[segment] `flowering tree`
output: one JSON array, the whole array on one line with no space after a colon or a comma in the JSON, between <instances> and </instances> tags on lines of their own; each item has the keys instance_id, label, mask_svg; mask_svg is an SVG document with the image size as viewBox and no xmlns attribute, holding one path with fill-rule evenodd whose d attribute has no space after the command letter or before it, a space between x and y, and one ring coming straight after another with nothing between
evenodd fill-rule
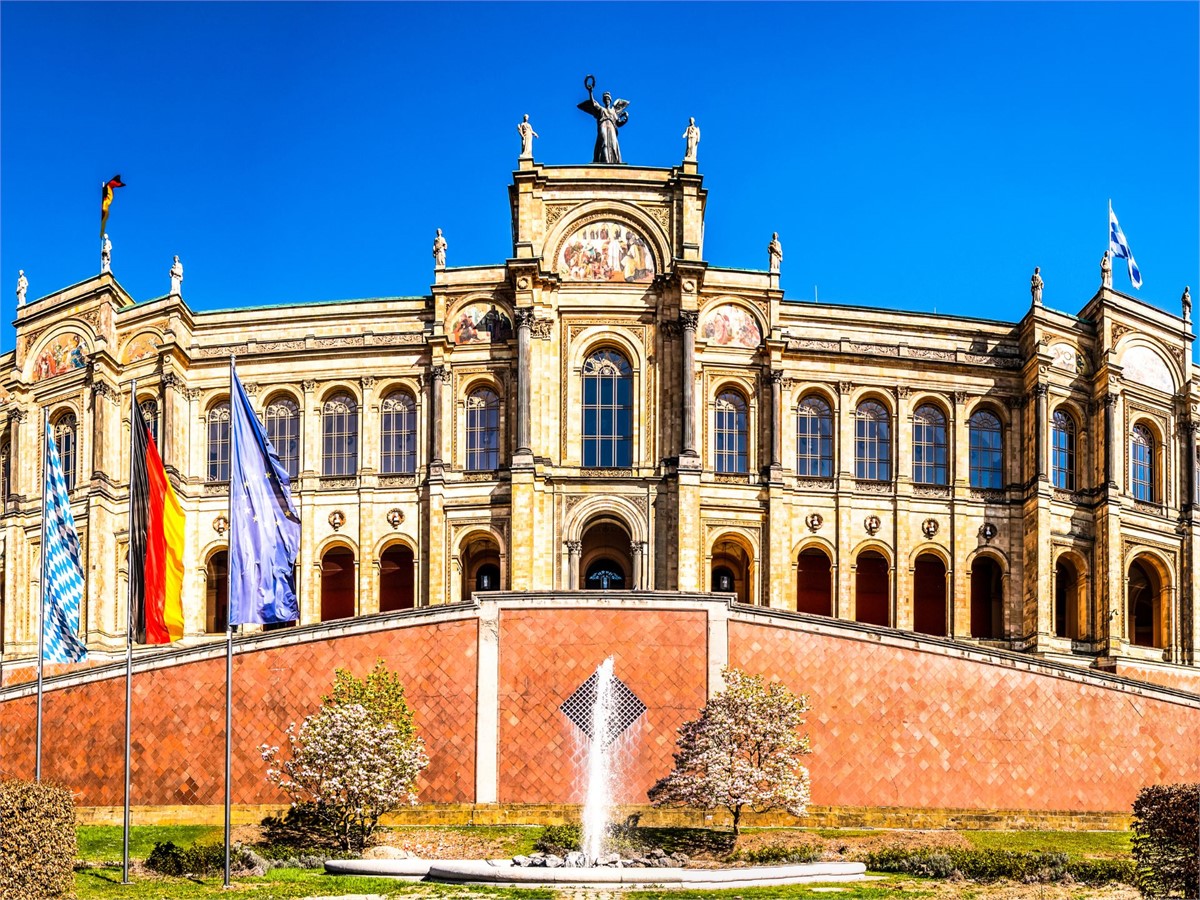
<instances>
[{"instance_id":1,"label":"flowering tree","mask_svg":"<svg viewBox=\"0 0 1200 900\"><path fill-rule=\"evenodd\" d=\"M748 808L752 810L783 809L797 816L805 814L810 795L808 770L800 765L799 757L810 752L808 736L797 733L809 708L806 696L796 696L781 684L764 685L762 678L729 668L722 670L726 688L707 703L699 718L680 726L674 770L650 788L649 799L657 806L681 805L704 809L725 808L732 814L734 834L738 834L742 812Z\"/></svg>"},{"instance_id":2,"label":"flowering tree","mask_svg":"<svg viewBox=\"0 0 1200 900\"><path fill-rule=\"evenodd\" d=\"M321 708L298 726L293 722L287 730L289 758L280 758L280 748L264 745L259 749L268 766L267 778L291 796L294 806L303 805L333 832L343 850L361 850L374 831L381 816L404 805L416 803L415 780L428 761L422 739L416 734L399 679L379 661L366 679L358 680L346 670L337 669L333 693L323 698Z\"/></svg>"}]
</instances>

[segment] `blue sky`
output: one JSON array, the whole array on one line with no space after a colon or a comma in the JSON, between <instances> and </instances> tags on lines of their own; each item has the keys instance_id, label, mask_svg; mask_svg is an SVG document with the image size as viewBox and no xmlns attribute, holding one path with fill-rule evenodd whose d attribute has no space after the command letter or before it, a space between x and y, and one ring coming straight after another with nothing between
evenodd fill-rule
<instances>
[{"instance_id":1,"label":"blue sky","mask_svg":"<svg viewBox=\"0 0 1200 900\"><path fill-rule=\"evenodd\" d=\"M1 3L0 10L0 350L11 348L16 270L26 269L32 299L98 272L98 184L119 171L129 186L118 191L110 220L115 276L140 301L166 293L172 254L186 266L184 296L194 309L426 293L432 278L431 241L436 226L447 233L450 265L498 263L511 254L506 188L519 146L515 125L526 112L540 135L535 156L547 165L590 161L595 123L577 109L586 73L632 105L620 146L629 163L667 167L680 161L688 115L703 129L698 161L709 192L705 253L713 266L766 268L766 243L776 229L784 245L783 285L790 299L826 301L1017 320L1028 307L1031 268L1041 265L1047 305L1075 312L1095 293L1111 197L1146 281L1136 293L1119 263L1114 285L1177 314L1184 283L1200 290L1199 5L1190 3L415 4L369 3Z\"/></svg>"}]
</instances>

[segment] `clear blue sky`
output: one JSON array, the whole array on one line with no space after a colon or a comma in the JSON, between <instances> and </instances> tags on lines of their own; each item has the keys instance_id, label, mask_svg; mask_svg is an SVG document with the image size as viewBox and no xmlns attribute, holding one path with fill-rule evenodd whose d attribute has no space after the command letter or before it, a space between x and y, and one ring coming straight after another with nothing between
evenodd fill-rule
<instances>
[{"instance_id":1,"label":"clear blue sky","mask_svg":"<svg viewBox=\"0 0 1200 900\"><path fill-rule=\"evenodd\" d=\"M839 302L1016 319L1028 308L1031 268L1042 266L1048 305L1076 312L1096 290L1110 196L1146 279L1140 297L1176 313L1184 283L1200 293L1197 3L550 4L0 3L0 350L11 348L16 270L25 268L33 299L98 272L98 184L119 171L129 186L118 191L109 223L117 279L140 301L166 293L172 254L186 266L184 296L194 309L427 293L432 276L431 241L436 226L447 232L450 265L501 263L511 252L506 187L519 150L515 125L526 112L540 135L535 156L549 165L590 161L595 123L577 109L585 73L632 105L620 142L627 162L667 167L680 161L688 115L703 129L699 158L709 194L705 252L711 265L764 269L770 232L778 229L785 251L783 284L790 298ZM1114 286L1134 293L1119 262Z\"/></svg>"}]
</instances>

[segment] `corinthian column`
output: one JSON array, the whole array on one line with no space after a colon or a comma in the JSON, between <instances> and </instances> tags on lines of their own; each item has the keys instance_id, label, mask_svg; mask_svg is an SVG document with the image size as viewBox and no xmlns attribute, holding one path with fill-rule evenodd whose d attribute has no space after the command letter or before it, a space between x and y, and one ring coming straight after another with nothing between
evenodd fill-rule
<instances>
[{"instance_id":1,"label":"corinthian column","mask_svg":"<svg viewBox=\"0 0 1200 900\"><path fill-rule=\"evenodd\" d=\"M1035 428L1036 442L1035 459L1037 478L1042 481L1047 480L1046 454L1046 448L1048 396L1048 386L1044 384L1038 384L1034 388L1036 407L1036 423Z\"/></svg>"},{"instance_id":2,"label":"corinthian column","mask_svg":"<svg viewBox=\"0 0 1200 900\"><path fill-rule=\"evenodd\" d=\"M432 366L430 373L430 433L431 437L430 458L431 474L434 466L440 471L443 465L442 452L443 441L442 436L442 420L443 416L442 405L442 382L449 379L449 371L447 367L442 365Z\"/></svg>"},{"instance_id":3,"label":"corinthian column","mask_svg":"<svg viewBox=\"0 0 1200 900\"><path fill-rule=\"evenodd\" d=\"M1104 399L1105 441L1104 463L1105 471L1105 483L1111 487L1115 487L1116 483L1115 469L1117 454L1116 429L1116 408L1119 397L1114 392L1106 395Z\"/></svg>"},{"instance_id":4,"label":"corinthian column","mask_svg":"<svg viewBox=\"0 0 1200 900\"><path fill-rule=\"evenodd\" d=\"M771 469L776 472L781 468L783 428L782 388L783 374L782 370L770 371L772 414Z\"/></svg>"},{"instance_id":5,"label":"corinthian column","mask_svg":"<svg viewBox=\"0 0 1200 900\"><path fill-rule=\"evenodd\" d=\"M568 589L573 590L580 590L579 570L582 545L581 541L567 541L569 581Z\"/></svg>"},{"instance_id":6,"label":"corinthian column","mask_svg":"<svg viewBox=\"0 0 1200 900\"><path fill-rule=\"evenodd\" d=\"M517 309L515 315L517 325L518 347L517 443L516 454L521 455L531 455L531 366L530 351L531 329L534 313L532 309Z\"/></svg>"},{"instance_id":7,"label":"corinthian column","mask_svg":"<svg viewBox=\"0 0 1200 900\"><path fill-rule=\"evenodd\" d=\"M683 311L680 315L680 323L682 327L683 345L682 378L683 426L683 447L681 455L694 457L698 455L696 445L694 373L695 373L695 335L698 323L698 313L694 311Z\"/></svg>"}]
</instances>

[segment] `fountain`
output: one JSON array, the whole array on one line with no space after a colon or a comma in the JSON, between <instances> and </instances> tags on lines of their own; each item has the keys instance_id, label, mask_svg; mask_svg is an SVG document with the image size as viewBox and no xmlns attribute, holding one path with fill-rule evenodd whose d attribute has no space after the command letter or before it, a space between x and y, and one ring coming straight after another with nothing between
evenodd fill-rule
<instances>
[{"instance_id":1,"label":"fountain","mask_svg":"<svg viewBox=\"0 0 1200 900\"><path fill-rule=\"evenodd\" d=\"M591 709L590 739L587 749L586 774L587 778L585 800L582 815L582 852L588 865L596 865L603 851L604 838L607 832L611 812L614 778L614 739L609 732L615 712L613 657L609 656L596 670L595 696Z\"/></svg>"}]
</instances>

